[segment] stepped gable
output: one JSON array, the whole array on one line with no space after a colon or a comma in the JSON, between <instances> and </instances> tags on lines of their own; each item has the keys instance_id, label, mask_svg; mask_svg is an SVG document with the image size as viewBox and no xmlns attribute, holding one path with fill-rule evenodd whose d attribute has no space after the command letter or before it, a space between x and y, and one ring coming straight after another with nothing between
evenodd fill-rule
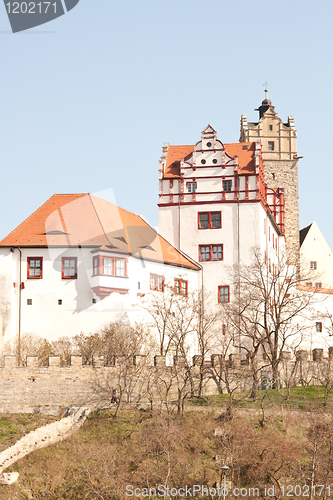
<instances>
[{"instance_id":1,"label":"stepped gable","mask_svg":"<svg viewBox=\"0 0 333 500\"><path fill-rule=\"evenodd\" d=\"M171 245L152 228L139 216L90 194L55 194L7 236L0 243L0 247L71 247L75 246L99 248L106 247L115 252L122 253L136 257L193 269L200 269L198 265Z\"/></svg>"}]
</instances>

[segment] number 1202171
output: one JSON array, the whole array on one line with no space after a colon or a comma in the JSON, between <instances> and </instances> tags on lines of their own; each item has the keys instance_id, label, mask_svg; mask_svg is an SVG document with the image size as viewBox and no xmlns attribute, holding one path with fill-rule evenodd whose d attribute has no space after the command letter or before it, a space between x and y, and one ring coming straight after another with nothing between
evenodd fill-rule
<instances>
[{"instance_id":1,"label":"number 1202171","mask_svg":"<svg viewBox=\"0 0 333 500\"><path fill-rule=\"evenodd\" d=\"M291 498L300 497L320 497L325 495L329 497L331 496L331 486L319 485L315 485L311 486L307 485L297 485L295 486L289 485L287 486L281 486L281 492L283 497L293 497Z\"/></svg>"},{"instance_id":2,"label":"number 1202171","mask_svg":"<svg viewBox=\"0 0 333 500\"><path fill-rule=\"evenodd\" d=\"M40 3L32 2L15 2L7 2L6 6L8 14L16 14L14 13L21 14L19 13L26 14L26 13L33 14L46 14L50 9L53 13L57 13L56 12L57 3L47 2L38 2Z\"/></svg>"}]
</instances>

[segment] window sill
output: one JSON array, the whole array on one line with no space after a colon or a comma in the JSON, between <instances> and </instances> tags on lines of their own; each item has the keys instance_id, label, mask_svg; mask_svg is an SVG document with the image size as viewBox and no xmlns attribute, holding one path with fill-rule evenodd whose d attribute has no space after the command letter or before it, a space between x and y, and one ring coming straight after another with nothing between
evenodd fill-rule
<instances>
[{"instance_id":1,"label":"window sill","mask_svg":"<svg viewBox=\"0 0 333 500\"><path fill-rule=\"evenodd\" d=\"M98 277L102 277L117 278L127 279L130 277L128 276L120 276L116 275L102 274L94 274L96 275L91 275L92 278Z\"/></svg>"}]
</instances>

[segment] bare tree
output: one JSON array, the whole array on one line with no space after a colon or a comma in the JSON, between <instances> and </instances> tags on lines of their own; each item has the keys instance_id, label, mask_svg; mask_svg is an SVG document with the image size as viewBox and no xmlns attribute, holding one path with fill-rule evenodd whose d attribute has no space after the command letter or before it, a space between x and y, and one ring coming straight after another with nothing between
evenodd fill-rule
<instances>
[{"instance_id":1,"label":"bare tree","mask_svg":"<svg viewBox=\"0 0 333 500\"><path fill-rule=\"evenodd\" d=\"M274 263L268 262L258 249L253 250L253 263L248 266L233 268L232 277L234 282L235 300L230 304L222 304L234 331L234 342L240 351L246 352L252 367L253 379L253 393L258 384L258 375L261 368L257 366L257 357L260 350L263 354L265 361L272 371L272 386L276 389L279 385L279 367L283 359L285 349L295 348L301 344L306 329L310 327L309 318L312 308L323 298L318 298L312 289L308 289L305 285L310 276L300 276L298 263L290 263L284 254L277 255Z\"/></svg>"},{"instance_id":2,"label":"bare tree","mask_svg":"<svg viewBox=\"0 0 333 500\"><path fill-rule=\"evenodd\" d=\"M153 294L143 307L148 311L153 320L153 326L157 332L160 354L173 355L176 361L174 368L174 375L177 381L179 410L180 411L188 391L189 384L191 396L202 394L205 376L207 372L207 357L215 345L217 332L221 328L220 321L220 308L212 307L209 295L204 289L185 295L176 292L173 288L166 286L163 294ZM192 365L192 357L195 353L195 366Z\"/></svg>"},{"instance_id":3,"label":"bare tree","mask_svg":"<svg viewBox=\"0 0 333 500\"><path fill-rule=\"evenodd\" d=\"M142 396L142 392L146 392L144 376L142 376L145 370L145 361L151 349L150 336L149 330L141 325L137 325L133 328L124 326L119 324L110 324L108 327L94 335L92 340L94 345L93 353L102 355L103 359L106 364L115 366L114 374L101 377L97 371L94 383L95 395L103 407L103 402L107 403L116 402L116 411L114 417L116 417L120 409L121 405L124 401L130 402L134 399L139 400Z\"/></svg>"}]
</instances>

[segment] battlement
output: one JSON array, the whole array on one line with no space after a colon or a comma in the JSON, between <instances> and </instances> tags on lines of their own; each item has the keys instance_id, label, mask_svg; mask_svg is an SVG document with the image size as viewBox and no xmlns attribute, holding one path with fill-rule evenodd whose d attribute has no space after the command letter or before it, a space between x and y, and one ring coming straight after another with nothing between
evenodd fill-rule
<instances>
[{"instance_id":1,"label":"battlement","mask_svg":"<svg viewBox=\"0 0 333 500\"><path fill-rule=\"evenodd\" d=\"M25 366L17 366L15 356L5 356L3 366L0 367L0 412L16 412L60 414L68 407L95 404L101 401L110 402L112 388L123 384L123 398L128 402L147 401L149 390L162 379L173 386L167 397L176 397L179 375L186 374L186 370L191 370L193 383L197 384L200 378L199 373L203 374L204 380L203 386L205 395L226 392L226 375L228 379L228 386L240 391L247 391L252 385L251 367L246 359L241 359L240 354L230 354L226 359L220 354L214 354L208 359L204 359L200 356L194 356L190 367L184 358L174 358L172 366L166 365L166 356L156 355L151 365L144 356L137 355L130 358L116 357L112 360L112 364L107 364L103 356L94 356L91 364L83 364L82 356L72 355L69 365L62 366L60 356L49 356L47 366L40 366L38 357L32 356L27 357ZM326 354L323 349L315 349L311 351L298 350L293 360L291 352L286 351L282 353L279 377L282 386L303 384L310 385L324 384L328 377L333 377L333 346ZM263 358L257 360L257 365L261 370L260 387L263 379L269 380L271 371L267 360ZM155 399L159 400L164 397L156 392Z\"/></svg>"},{"instance_id":2,"label":"battlement","mask_svg":"<svg viewBox=\"0 0 333 500\"><path fill-rule=\"evenodd\" d=\"M162 355L155 355L152 366L147 364L146 356L138 355L128 358L115 356L111 364L106 362L103 356L98 355L92 357L92 364L84 364L82 355L71 355L69 365L61 365L61 360L60 356L48 356L48 365L44 366L39 364L39 360L37 356L27 356L25 366L17 366L16 360L16 356L4 356L3 365L0 368L0 375L2 370L15 369L23 370L26 369L40 369L44 370L48 368L74 369L81 368L87 369L98 368L116 368L125 363L129 366L137 367L143 364L148 368L153 367L164 368L180 366L186 364L183 359L175 356L173 359L173 365L166 365L166 356ZM293 362L300 360L317 362L327 360L333 361L333 347L330 346L326 354L323 349L316 348L311 351L303 350L297 350L293 361L291 351L283 351L282 356L283 360ZM210 359L204 359L204 366L207 367L223 363L229 366L243 366L248 364L248 360L241 358L240 354L229 354L227 359L222 358L222 354L212 354ZM202 363L202 356L196 355L192 359L192 366L200 366Z\"/></svg>"}]
</instances>

